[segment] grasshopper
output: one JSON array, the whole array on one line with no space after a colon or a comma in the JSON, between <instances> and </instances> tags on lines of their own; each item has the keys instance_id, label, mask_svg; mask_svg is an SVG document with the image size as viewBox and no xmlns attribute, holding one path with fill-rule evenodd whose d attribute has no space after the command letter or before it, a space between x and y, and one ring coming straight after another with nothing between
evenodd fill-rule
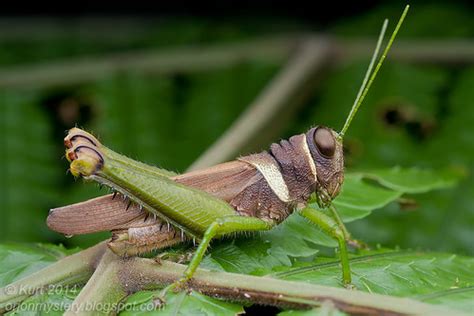
<instances>
[{"instance_id":1,"label":"grasshopper","mask_svg":"<svg viewBox=\"0 0 474 316\"><path fill-rule=\"evenodd\" d=\"M337 240L342 270L342 281L346 286L351 284L351 274L346 243L351 239L331 202L339 193L344 180L343 138L380 68L408 11L407 5L376 66L373 70L387 26L387 19L384 22L377 45L363 82L351 110L341 131L337 132L325 126L316 126L303 133L271 145L269 150L246 156L208 168L183 174L178 174L138 162L115 152L102 145L93 135L78 128L72 128L65 138L66 156L70 163L70 171L74 176L95 181L112 189L115 193L79 203L51 210L47 222L51 229L69 235L108 230L112 231L112 237L108 243L109 248L120 256L133 256L156 249L160 249L191 240L199 244L181 279L171 286L179 288L192 278L212 240L223 236L247 232L266 231L285 220L292 212L297 212ZM307 205L313 196L321 208L329 208L331 212L325 213Z\"/></svg>"}]
</instances>

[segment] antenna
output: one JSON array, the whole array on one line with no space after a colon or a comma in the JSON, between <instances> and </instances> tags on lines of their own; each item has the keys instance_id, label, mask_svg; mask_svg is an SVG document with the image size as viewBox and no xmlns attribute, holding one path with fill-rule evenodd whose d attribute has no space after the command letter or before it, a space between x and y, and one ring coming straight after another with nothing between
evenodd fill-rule
<instances>
[{"instance_id":1,"label":"antenna","mask_svg":"<svg viewBox=\"0 0 474 316\"><path fill-rule=\"evenodd\" d=\"M389 51L396 36L406 16L409 9L409 5L406 6L390 38L390 39L381 56L374 71L372 73L372 69L379 52L385 33L388 23L388 19L385 20L380 33L376 48L373 55L367 71L352 108L339 135L339 137L341 140L344 136L354 117L362 103L370 88Z\"/></svg>"}]
</instances>

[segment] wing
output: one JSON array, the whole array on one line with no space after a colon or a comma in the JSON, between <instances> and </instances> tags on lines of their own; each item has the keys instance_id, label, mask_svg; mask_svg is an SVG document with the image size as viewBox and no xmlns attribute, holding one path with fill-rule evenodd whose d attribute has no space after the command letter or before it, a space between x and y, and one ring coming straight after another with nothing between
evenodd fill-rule
<instances>
[{"instance_id":1,"label":"wing","mask_svg":"<svg viewBox=\"0 0 474 316\"><path fill-rule=\"evenodd\" d=\"M125 228L133 222L144 218L145 214L141 211L137 205L132 205L128 206L128 202L117 196L116 198L111 194L78 203L53 209L50 212L47 219L47 224L50 229L68 235L84 234L102 231L108 231Z\"/></svg>"},{"instance_id":2,"label":"wing","mask_svg":"<svg viewBox=\"0 0 474 316\"><path fill-rule=\"evenodd\" d=\"M51 210L47 220L47 225L53 230L67 235L84 234L102 231L112 231L112 237L108 244L111 249L117 254L123 256L132 256L150 251L155 249L164 248L182 242L185 236L179 232L172 226L162 222L157 218L150 216L142 211L137 205L129 205L127 201L118 196L114 198L113 195L107 195L86 201Z\"/></svg>"},{"instance_id":3,"label":"wing","mask_svg":"<svg viewBox=\"0 0 474 316\"><path fill-rule=\"evenodd\" d=\"M238 161L232 161L207 168L191 172L170 178L179 183L202 190L214 196L229 202L247 187L259 181L261 177L257 170L252 166L244 162Z\"/></svg>"},{"instance_id":4,"label":"wing","mask_svg":"<svg viewBox=\"0 0 474 316\"><path fill-rule=\"evenodd\" d=\"M113 193L82 202L53 209L50 212L47 219L47 224L50 229L68 235L84 234L102 231L109 231L123 229L130 226L133 222L142 221L146 215L137 205L133 204L129 205L127 201L118 196L114 198ZM172 177L176 182L205 191L219 198L229 202L244 189L259 181L261 178L255 168L243 162L236 161L220 164L209 168Z\"/></svg>"},{"instance_id":5,"label":"wing","mask_svg":"<svg viewBox=\"0 0 474 316\"><path fill-rule=\"evenodd\" d=\"M173 177L174 180L180 183L203 190L230 203L233 208L241 215L256 217L272 221L279 222L288 216L288 205L278 198L261 172L253 165L245 161L237 160L196 171ZM253 156L260 156L266 154L261 153Z\"/></svg>"}]
</instances>

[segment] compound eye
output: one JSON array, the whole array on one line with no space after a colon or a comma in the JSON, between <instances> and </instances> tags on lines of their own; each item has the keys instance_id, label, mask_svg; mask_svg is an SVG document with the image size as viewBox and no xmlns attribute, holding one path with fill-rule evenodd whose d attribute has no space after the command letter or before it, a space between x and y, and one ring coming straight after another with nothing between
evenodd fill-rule
<instances>
[{"instance_id":1,"label":"compound eye","mask_svg":"<svg viewBox=\"0 0 474 316\"><path fill-rule=\"evenodd\" d=\"M321 154L323 156L327 158L330 158L334 156L336 145L335 139L333 135L329 129L324 127L318 127L315 132L314 135L314 141L318 150Z\"/></svg>"}]
</instances>

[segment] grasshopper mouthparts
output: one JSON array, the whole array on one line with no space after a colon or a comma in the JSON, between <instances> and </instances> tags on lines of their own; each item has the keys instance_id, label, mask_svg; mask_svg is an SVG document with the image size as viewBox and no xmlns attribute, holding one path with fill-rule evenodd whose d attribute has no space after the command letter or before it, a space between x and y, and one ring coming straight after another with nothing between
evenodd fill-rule
<instances>
[{"instance_id":1,"label":"grasshopper mouthparts","mask_svg":"<svg viewBox=\"0 0 474 316\"><path fill-rule=\"evenodd\" d=\"M100 144L96 138L90 134L78 128L72 128L64 139L64 143L66 147L66 157L70 163L70 170L73 175L87 177L92 175L104 165L104 157L99 148Z\"/></svg>"}]
</instances>

